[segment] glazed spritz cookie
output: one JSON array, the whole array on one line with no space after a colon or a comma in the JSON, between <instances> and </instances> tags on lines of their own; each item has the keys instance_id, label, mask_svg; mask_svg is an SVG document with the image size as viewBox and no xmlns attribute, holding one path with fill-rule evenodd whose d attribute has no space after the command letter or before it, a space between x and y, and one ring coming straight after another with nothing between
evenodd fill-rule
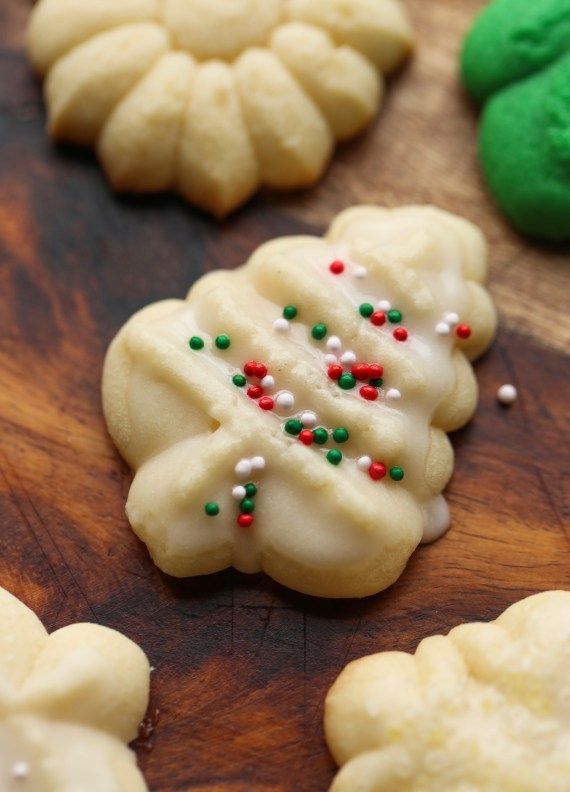
<instances>
[{"instance_id":1,"label":"glazed spritz cookie","mask_svg":"<svg viewBox=\"0 0 570 792\"><path fill-rule=\"evenodd\" d=\"M118 191L149 192L175 189L191 202L221 217L245 202L262 185L283 190L313 185L325 171L336 142L353 138L371 122L380 107L384 89L383 75L392 71L411 53L411 28L399 0L119 0L40 0L32 12L28 33L28 50L33 66L45 79L49 131L55 139L96 147L111 186Z\"/></svg>"},{"instance_id":2,"label":"glazed spritz cookie","mask_svg":"<svg viewBox=\"0 0 570 792\"><path fill-rule=\"evenodd\" d=\"M473 98L484 105L480 132L480 157L486 180L498 204L517 229L531 236L552 239L570 239L570 0L541 0L535 3L524 0L494 0L481 14L467 37L462 56L462 70L465 84Z\"/></svg>"},{"instance_id":3,"label":"glazed spritz cookie","mask_svg":"<svg viewBox=\"0 0 570 792\"><path fill-rule=\"evenodd\" d=\"M570 792L570 591L551 591L529 597L509 607L495 622L463 624L444 636L430 637L421 642L414 656L400 652L385 652L352 662L343 671L328 694L325 707L325 727L328 744L337 763L343 766L332 785L331 792L518 792Z\"/></svg>"},{"instance_id":4,"label":"glazed spritz cookie","mask_svg":"<svg viewBox=\"0 0 570 792\"><path fill-rule=\"evenodd\" d=\"M138 726L146 710L149 692L149 665L143 652L132 642L113 630L92 624L76 624L59 630L49 636L35 614L5 590L0 588L0 788L6 792L145 792L147 787L136 765L135 755L125 745L136 736Z\"/></svg>"},{"instance_id":5,"label":"glazed spritz cookie","mask_svg":"<svg viewBox=\"0 0 570 792\"><path fill-rule=\"evenodd\" d=\"M453 455L446 433L468 422L477 404L477 385L469 362L489 345L495 330L495 311L482 283L486 272L485 247L481 234L466 222L433 208L384 209L367 207L348 210L336 219L326 238L296 237L275 240L261 247L241 270L213 272L197 282L185 301L170 300L147 307L130 320L110 346L104 370L103 399L109 430L124 458L137 472L127 500L127 518L162 570L177 577L211 573L231 565L244 572L264 571L285 585L310 594L333 597L366 596L394 583L420 539L434 539L448 527L448 511L441 493L452 473Z\"/></svg>"}]
</instances>

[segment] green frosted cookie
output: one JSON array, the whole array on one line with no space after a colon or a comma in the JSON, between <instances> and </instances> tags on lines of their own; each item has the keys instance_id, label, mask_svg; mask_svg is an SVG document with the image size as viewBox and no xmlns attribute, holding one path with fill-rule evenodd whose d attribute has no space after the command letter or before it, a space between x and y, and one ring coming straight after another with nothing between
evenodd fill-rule
<instances>
[{"instance_id":1,"label":"green frosted cookie","mask_svg":"<svg viewBox=\"0 0 570 792\"><path fill-rule=\"evenodd\" d=\"M486 179L498 203L517 228L528 235L552 239L570 239L570 0L495 0L479 17L466 40L462 57L462 72L467 89L476 101L485 103L481 125L480 156Z\"/></svg>"}]
</instances>

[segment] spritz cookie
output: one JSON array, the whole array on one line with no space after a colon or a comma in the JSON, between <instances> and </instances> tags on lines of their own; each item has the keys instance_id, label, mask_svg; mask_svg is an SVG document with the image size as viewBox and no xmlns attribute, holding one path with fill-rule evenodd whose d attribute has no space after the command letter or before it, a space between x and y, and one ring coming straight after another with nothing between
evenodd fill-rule
<instances>
[{"instance_id":1,"label":"spritz cookie","mask_svg":"<svg viewBox=\"0 0 570 792\"><path fill-rule=\"evenodd\" d=\"M414 655L389 651L351 662L343 671L328 694L325 709L325 728L329 747L341 769L330 792L482 792L570 792L570 591L551 591L529 597L509 607L495 622L464 624L453 629L448 636L429 637L420 643Z\"/></svg>"},{"instance_id":2,"label":"spritz cookie","mask_svg":"<svg viewBox=\"0 0 570 792\"><path fill-rule=\"evenodd\" d=\"M396 580L419 541L435 539L448 528L449 514L441 493L453 470L453 452L446 433L468 422L477 404L477 384L469 362L487 348L495 332L496 314L485 288L486 250L481 233L467 222L433 208L385 209L361 207L341 213L324 239L309 237L283 238L264 244L240 270L213 272L196 283L186 300L168 300L145 308L130 320L110 346L104 370L103 399L108 428L119 449L136 473L128 498L126 514L161 570L175 576L201 575L233 566L244 572L264 571L290 588L327 597L361 597L379 591Z\"/></svg>"},{"instance_id":3,"label":"spritz cookie","mask_svg":"<svg viewBox=\"0 0 570 792\"><path fill-rule=\"evenodd\" d=\"M113 630L93 624L73 624L49 635L33 612L5 590L0 588L0 789L7 792L145 792L147 787L137 767L134 753L125 745L135 737L148 704L150 672L146 656L134 643Z\"/></svg>"},{"instance_id":4,"label":"spritz cookie","mask_svg":"<svg viewBox=\"0 0 570 792\"><path fill-rule=\"evenodd\" d=\"M411 29L400 0L101 0L40 0L32 12L28 32L28 52L34 68L44 77L49 131L53 138L96 148L111 186L118 191L153 192L172 189L213 214L221 217L245 202L261 185L284 190L313 185L325 171L337 141L349 140L369 125L381 105L384 89L384 75L392 71L408 56L412 47Z\"/></svg>"}]
</instances>

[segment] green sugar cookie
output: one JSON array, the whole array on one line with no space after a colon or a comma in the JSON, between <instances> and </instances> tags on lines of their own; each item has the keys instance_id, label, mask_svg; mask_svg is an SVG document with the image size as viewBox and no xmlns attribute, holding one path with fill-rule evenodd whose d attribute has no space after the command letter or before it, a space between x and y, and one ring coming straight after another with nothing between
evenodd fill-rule
<instances>
[{"instance_id":1,"label":"green sugar cookie","mask_svg":"<svg viewBox=\"0 0 570 792\"><path fill-rule=\"evenodd\" d=\"M462 72L465 85L475 101L484 103L480 135L480 157L486 179L500 207L519 231L532 236L550 239L570 239L570 0L495 0L479 17L466 40L462 56Z\"/></svg>"},{"instance_id":2,"label":"green sugar cookie","mask_svg":"<svg viewBox=\"0 0 570 792\"><path fill-rule=\"evenodd\" d=\"M570 0L495 0L480 14L465 41L461 64L464 83L474 100L481 103L503 87L532 74L549 65L570 50Z\"/></svg>"}]
</instances>

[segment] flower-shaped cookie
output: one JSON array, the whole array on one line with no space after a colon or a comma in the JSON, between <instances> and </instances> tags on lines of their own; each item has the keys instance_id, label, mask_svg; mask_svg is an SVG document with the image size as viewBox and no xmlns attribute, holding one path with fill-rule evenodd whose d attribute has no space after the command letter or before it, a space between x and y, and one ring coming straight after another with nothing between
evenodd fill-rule
<instances>
[{"instance_id":1,"label":"flower-shaped cookie","mask_svg":"<svg viewBox=\"0 0 570 792\"><path fill-rule=\"evenodd\" d=\"M34 67L47 78L45 89L51 135L58 139L96 147L111 185L120 191L151 192L174 188L191 202L221 217L247 200L260 185L276 188L298 188L313 184L325 170L336 141L348 140L369 124L379 107L383 91L383 74L392 71L411 50L411 30L398 0L97 0L40 0L32 14L28 32L29 54Z\"/></svg>"},{"instance_id":2,"label":"flower-shaped cookie","mask_svg":"<svg viewBox=\"0 0 570 792\"><path fill-rule=\"evenodd\" d=\"M415 655L389 651L349 663L331 689L325 705L325 726L328 743L338 764L344 765L332 785L331 792L502 792L570 792L570 591L553 591L532 596L511 606L495 622L463 624L445 636L430 637L420 643Z\"/></svg>"},{"instance_id":3,"label":"flower-shaped cookie","mask_svg":"<svg viewBox=\"0 0 570 792\"><path fill-rule=\"evenodd\" d=\"M480 157L486 179L499 205L520 232L533 236L554 239L570 239L570 0L541 0L535 3L524 0L494 0L483 10L466 39L462 57L463 78L470 93L477 102L485 102L481 124Z\"/></svg>"},{"instance_id":4,"label":"flower-shaped cookie","mask_svg":"<svg viewBox=\"0 0 570 792\"><path fill-rule=\"evenodd\" d=\"M103 384L104 409L111 434L125 459L137 470L127 503L128 519L162 570L174 576L200 575L233 565L243 572L264 571L289 587L324 597L366 596L393 583L421 538L433 539L448 526L447 506L440 494L453 470L453 453L445 432L463 425L473 414L477 398L476 382L469 361L489 345L495 330L495 311L481 283L486 273L485 247L481 234L470 224L433 208L410 208L390 211L372 207L352 209L338 216L326 238L285 238L263 245L240 271L218 271L199 280L185 301L171 300L152 305L134 316L112 343L106 361Z\"/></svg>"},{"instance_id":5,"label":"flower-shaped cookie","mask_svg":"<svg viewBox=\"0 0 570 792\"><path fill-rule=\"evenodd\" d=\"M147 706L149 689L149 666L144 654L135 644L115 631L92 624L77 624L61 629L49 636L35 615L4 589L0 589L0 788L5 792L20 790L31 792L143 792L148 789L136 765L135 755L124 745L134 738Z\"/></svg>"}]
</instances>

